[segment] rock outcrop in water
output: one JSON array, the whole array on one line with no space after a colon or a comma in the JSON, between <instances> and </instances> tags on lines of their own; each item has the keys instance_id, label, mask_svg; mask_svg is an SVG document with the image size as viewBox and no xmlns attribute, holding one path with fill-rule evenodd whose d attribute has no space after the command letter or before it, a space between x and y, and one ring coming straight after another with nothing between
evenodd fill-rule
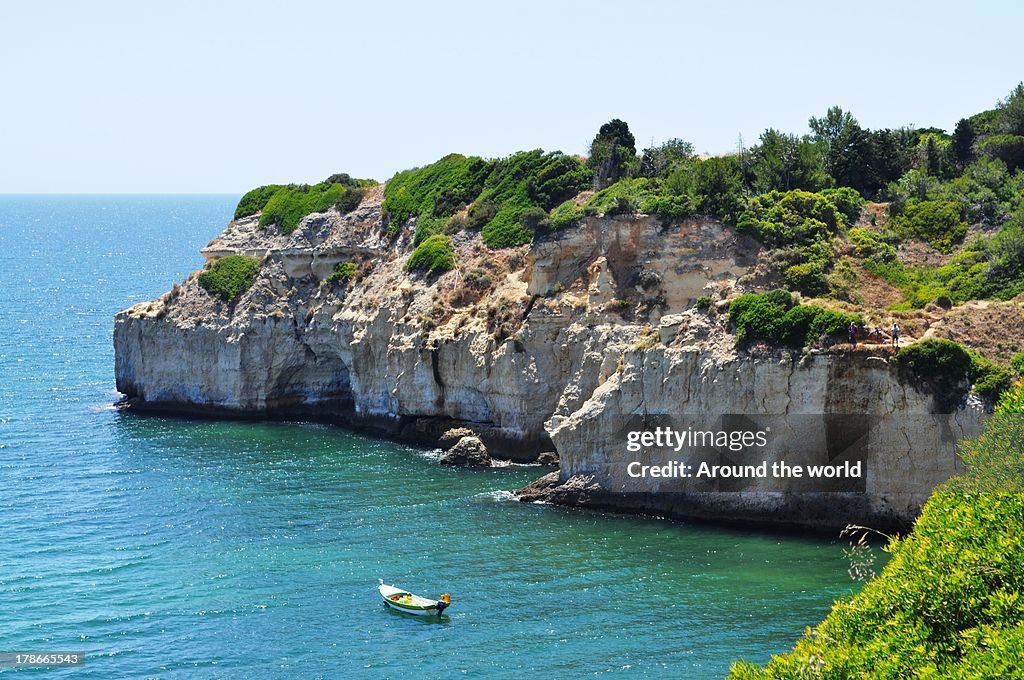
<instances>
[{"instance_id":1,"label":"rock outcrop in water","mask_svg":"<svg viewBox=\"0 0 1024 680\"><path fill-rule=\"evenodd\" d=\"M209 259L241 253L264 258L255 285L230 304L204 291L194 275L157 299L118 313L114 333L117 386L130 408L243 416L321 418L431 444L452 428L467 426L493 455L526 462L554 449L561 460L557 482L528 498L679 516L837 526L853 521L891 526L908 523L934 486L956 470L954 437L977 432L981 411L968 407L934 425L932 397L903 382L884 351L793 353L763 348L740 352L722 314L693 309L699 296L725 301L756 262L758 244L713 221L696 219L666 224L653 216L587 218L580 228L552 234L531 245L491 252L473 232L454 235L458 269L435 277L406 273L404 266L412 245L413 225L389 235L378 187L350 214L310 214L292 234L257 227L258 216L236 220L203 251ZM869 414L880 417L885 446L874 447L863 490L795 493L755 485L742 491L685 489L647 478L642 485L626 474L627 459L617 438L631 418L681 413L713 419L725 414L773 414L784 417L823 414ZM357 264L352 281L328 281L329 274L343 261ZM785 446L811 449L826 430L781 441Z\"/></svg>"}]
</instances>

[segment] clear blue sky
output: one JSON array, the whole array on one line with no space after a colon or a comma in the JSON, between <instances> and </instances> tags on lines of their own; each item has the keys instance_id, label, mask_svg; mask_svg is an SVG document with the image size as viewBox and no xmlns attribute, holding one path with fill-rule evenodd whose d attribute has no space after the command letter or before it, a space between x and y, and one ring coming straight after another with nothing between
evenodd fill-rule
<instances>
[{"instance_id":1,"label":"clear blue sky","mask_svg":"<svg viewBox=\"0 0 1024 680\"><path fill-rule=\"evenodd\" d=\"M991 107L1024 77L1024 7L1010 2L730 2L482 2L364 3L311 2L9 2L0 11L0 192L240 192L265 182L315 182L336 171L384 180L399 169L425 164L449 152L496 156L536 147L583 153L600 124L615 116L628 121L640 146L678 136L713 154L735 148L739 134L749 146L767 126L804 133L807 119L836 103L853 112L863 126L933 125L950 130L958 118Z\"/></svg>"}]
</instances>

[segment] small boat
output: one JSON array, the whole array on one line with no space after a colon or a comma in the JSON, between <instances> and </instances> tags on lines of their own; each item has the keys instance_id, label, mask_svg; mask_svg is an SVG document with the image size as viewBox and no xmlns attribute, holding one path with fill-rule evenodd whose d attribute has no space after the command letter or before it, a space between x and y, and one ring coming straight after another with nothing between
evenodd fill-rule
<instances>
[{"instance_id":1,"label":"small boat","mask_svg":"<svg viewBox=\"0 0 1024 680\"><path fill-rule=\"evenodd\" d=\"M384 602L393 609L418 616L440 616L445 609L450 605L451 599L449 593L444 593L438 601L418 596L395 586L384 584L383 579L379 579L380 584L378 589Z\"/></svg>"}]
</instances>

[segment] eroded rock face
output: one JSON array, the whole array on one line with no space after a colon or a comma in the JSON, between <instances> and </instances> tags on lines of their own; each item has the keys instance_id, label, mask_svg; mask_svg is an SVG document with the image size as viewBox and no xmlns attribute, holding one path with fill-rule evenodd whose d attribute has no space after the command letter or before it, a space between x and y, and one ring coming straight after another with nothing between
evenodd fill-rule
<instances>
[{"instance_id":1,"label":"eroded rock face","mask_svg":"<svg viewBox=\"0 0 1024 680\"><path fill-rule=\"evenodd\" d=\"M454 235L459 270L435 276L406 273L404 265L412 248L412 225L390 235L380 210L381 192L375 189L347 216L331 212L307 216L292 235L257 226L256 216L234 222L203 251L210 259L239 252L264 258L255 284L230 305L204 291L193 275L165 295L117 314L114 332L117 386L134 408L329 419L435 445L447 434L446 447L474 436L491 455L525 462L555 450L562 461L554 500L684 516L772 519L819 524L912 517L929 489L956 471L955 457L931 445L930 433L908 424L893 425L891 453L876 460L868 490L836 510L835 499L795 501L760 490L744 497L681 495L654 485L623 491L622 454L613 437L626 419L641 413L821 413L924 414L934 407L929 397L901 383L884 358L827 353L802 359L783 353L757 359L738 353L720 308L756 260L756 244L707 219L665 225L654 217L587 219L581 228L555 234L531 246L492 252L472 233ZM971 433L981 416L967 409L954 416L948 432ZM327 277L339 262L354 262L358 271L351 282L328 282ZM691 309L702 294L719 300L708 313Z\"/></svg>"}]
</instances>

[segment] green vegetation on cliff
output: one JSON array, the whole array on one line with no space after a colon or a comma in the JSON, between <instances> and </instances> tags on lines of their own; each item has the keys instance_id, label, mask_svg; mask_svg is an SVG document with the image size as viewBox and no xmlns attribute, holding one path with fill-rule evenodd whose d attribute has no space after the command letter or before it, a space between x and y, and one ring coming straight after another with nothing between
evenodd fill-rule
<instances>
[{"instance_id":1,"label":"green vegetation on cliff","mask_svg":"<svg viewBox=\"0 0 1024 680\"><path fill-rule=\"evenodd\" d=\"M841 336L845 333L851 323L862 323L859 317L835 312L813 305L796 305L791 294L784 290L774 290L766 293L743 295L731 302L729 308L729 320L736 328L737 337L742 341L762 340L771 344L801 348L818 340Z\"/></svg>"},{"instance_id":2,"label":"green vegetation on cliff","mask_svg":"<svg viewBox=\"0 0 1024 680\"><path fill-rule=\"evenodd\" d=\"M431 165L397 173L385 186L383 208L393 224L401 224L413 217L417 219L415 242L419 243L432 233L453 233L465 229L480 229L485 243L492 248L511 247L531 242L538 229L548 228L548 212L590 185L592 173L579 159L556 152L550 153L534 150L491 161L452 154Z\"/></svg>"},{"instance_id":3,"label":"green vegetation on cliff","mask_svg":"<svg viewBox=\"0 0 1024 680\"><path fill-rule=\"evenodd\" d=\"M199 276L198 281L199 285L212 294L216 295L227 301L232 301L251 287L254 282L261 265L261 258L241 255L229 255L213 261Z\"/></svg>"},{"instance_id":4,"label":"green vegetation on cliff","mask_svg":"<svg viewBox=\"0 0 1024 680\"><path fill-rule=\"evenodd\" d=\"M1012 385L1013 375L1010 370L987 359L977 352L950 340L942 339L928 339L902 348L896 355L897 363L906 378L918 388L932 394L942 412L952 412L960 406L972 386L975 393L994 402Z\"/></svg>"},{"instance_id":5,"label":"green vegetation on cliff","mask_svg":"<svg viewBox=\"0 0 1024 680\"><path fill-rule=\"evenodd\" d=\"M336 282L343 283L348 283L355 275L357 268L355 262L344 261L336 264L331 274L328 276L327 281L332 283Z\"/></svg>"},{"instance_id":6,"label":"green vegetation on cliff","mask_svg":"<svg viewBox=\"0 0 1024 680\"><path fill-rule=\"evenodd\" d=\"M413 251L408 260L405 267L407 271L425 271L432 274L445 272L455 268L455 254L452 240L448 235L435 234L428 237Z\"/></svg>"},{"instance_id":7,"label":"green vegetation on cliff","mask_svg":"<svg viewBox=\"0 0 1024 680\"><path fill-rule=\"evenodd\" d=\"M355 209L361 200L365 188L374 184L373 180L356 180L345 174L337 174L318 184L312 185L267 185L249 191L241 198L233 218L238 219L261 212L259 227L277 225L286 233L293 231L304 216L333 208L344 214Z\"/></svg>"},{"instance_id":8,"label":"green vegetation on cliff","mask_svg":"<svg viewBox=\"0 0 1024 680\"><path fill-rule=\"evenodd\" d=\"M825 620L807 632L790 653L776 656L763 668L742 661L734 664L730 677L736 680L768 678L896 678L919 677L996 678L1017 677L1024 648L1024 499L1024 382L1004 395L981 437L961 444L961 455L968 471L939 488L926 504L913 530L905 539L892 539L886 549L892 554L884 570L851 599L837 602Z\"/></svg>"}]
</instances>

